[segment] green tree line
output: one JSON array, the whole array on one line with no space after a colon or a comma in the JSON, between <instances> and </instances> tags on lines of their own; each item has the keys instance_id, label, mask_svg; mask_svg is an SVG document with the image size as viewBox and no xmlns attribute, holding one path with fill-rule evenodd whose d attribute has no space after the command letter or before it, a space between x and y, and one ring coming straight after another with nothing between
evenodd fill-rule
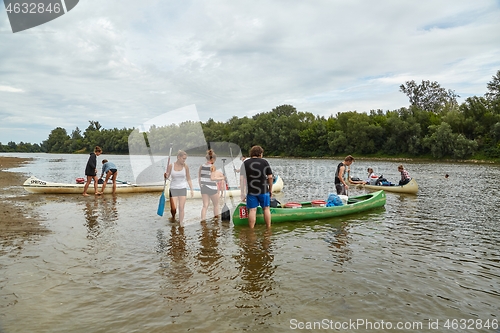
<instances>
[{"instance_id":1,"label":"green tree line","mask_svg":"<svg viewBox=\"0 0 500 333\"><path fill-rule=\"evenodd\" d=\"M312 157L323 157L353 154L360 156L402 156L462 159L474 158L500 160L500 69L487 85L487 93L483 96L468 97L462 104L457 104L457 94L440 86L438 82L423 81L419 83L410 80L400 86L400 91L408 97L410 106L391 111L371 110L368 114L355 111L342 112L330 117L317 116L309 112L298 111L293 105L280 105L268 112L259 113L251 117L233 117L224 123L210 119L206 122L196 123L190 121L175 125L152 127L144 134L135 129L103 129L98 121L92 121L83 133L78 127L69 134L65 129L58 127L50 132L48 139L39 144L9 142L6 146L0 143L0 151L70 153L91 151L95 145L101 146L106 153L126 154L133 147L136 152L139 147L157 153L168 153L168 142L173 142L177 136L184 135L185 140L201 126L206 142L230 142L238 145L245 155L252 145L261 145L269 156ZM197 141L194 134L192 140Z\"/></svg>"}]
</instances>

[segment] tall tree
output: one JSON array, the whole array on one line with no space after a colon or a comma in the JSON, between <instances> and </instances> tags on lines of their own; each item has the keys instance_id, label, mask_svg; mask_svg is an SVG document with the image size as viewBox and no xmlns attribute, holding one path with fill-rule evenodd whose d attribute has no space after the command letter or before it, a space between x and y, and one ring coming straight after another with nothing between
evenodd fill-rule
<instances>
[{"instance_id":1,"label":"tall tree","mask_svg":"<svg viewBox=\"0 0 500 333\"><path fill-rule=\"evenodd\" d=\"M420 109L437 113L442 108L449 104L454 106L458 104L456 98L461 97L452 90L447 90L441 87L437 81L432 82L423 80L421 84L417 84L413 79L412 81L408 81L404 84L400 86L400 91L404 93L408 96L411 105L420 108Z\"/></svg>"},{"instance_id":2,"label":"tall tree","mask_svg":"<svg viewBox=\"0 0 500 333\"><path fill-rule=\"evenodd\" d=\"M497 71L496 75L492 77L492 81L488 82L487 86L488 92L487 94L486 92L486 98L491 101L492 100L499 100L500 98L500 70L498 71Z\"/></svg>"},{"instance_id":3,"label":"tall tree","mask_svg":"<svg viewBox=\"0 0 500 333\"><path fill-rule=\"evenodd\" d=\"M65 153L69 152L69 147L70 137L67 133L65 128L58 127L50 132L48 139L44 143L46 144L47 152L52 153Z\"/></svg>"}]
</instances>

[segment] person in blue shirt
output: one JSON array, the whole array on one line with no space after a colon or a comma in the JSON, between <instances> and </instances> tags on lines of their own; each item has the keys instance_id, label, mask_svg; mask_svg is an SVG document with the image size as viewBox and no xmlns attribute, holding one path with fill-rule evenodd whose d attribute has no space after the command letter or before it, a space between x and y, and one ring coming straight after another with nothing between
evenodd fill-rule
<instances>
[{"instance_id":1,"label":"person in blue shirt","mask_svg":"<svg viewBox=\"0 0 500 333\"><path fill-rule=\"evenodd\" d=\"M116 193L116 185L117 175L118 173L116 165L114 163L110 162L106 159L105 158L102 162L103 164L102 169L102 173L100 177L102 179L103 176L106 175L100 194L104 193L105 188L109 179L111 178L112 180L113 187L112 194L115 195Z\"/></svg>"}]
</instances>

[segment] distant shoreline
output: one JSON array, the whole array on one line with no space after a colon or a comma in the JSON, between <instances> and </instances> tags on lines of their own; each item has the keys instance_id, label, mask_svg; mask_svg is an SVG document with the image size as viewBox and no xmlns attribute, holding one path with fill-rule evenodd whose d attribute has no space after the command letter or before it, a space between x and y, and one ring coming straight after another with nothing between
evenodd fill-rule
<instances>
[{"instance_id":1,"label":"distant shoreline","mask_svg":"<svg viewBox=\"0 0 500 333\"><path fill-rule=\"evenodd\" d=\"M436 159L425 157L411 157L413 158L405 157L359 157L354 154L352 155L356 161L379 161L406 162L421 162L444 163L448 163L483 164L495 164L500 165L500 161L492 160L487 160L473 159L465 160L443 159ZM326 159L337 160L341 161L346 157L344 156L320 157L301 157L279 156L264 156L264 158L283 158L303 160L306 159Z\"/></svg>"},{"instance_id":2,"label":"distant shoreline","mask_svg":"<svg viewBox=\"0 0 500 333\"><path fill-rule=\"evenodd\" d=\"M355 160L376 161L388 161L404 163L405 162L421 162L444 163L452 163L475 164L489 164L500 165L500 159L496 160L474 159L467 159L465 160L461 159L457 160L453 159L435 159L431 157L365 157L352 154ZM303 160L308 159L325 159L338 160L342 161L346 156L323 156L305 157L283 156L266 156L264 151L264 158L283 158ZM46 153L38 152L34 153L24 152L0 152L0 158L2 157L2 153L7 154L52 154L75 155L84 155L89 153ZM111 153L107 155L118 155L122 156L130 154ZM192 154L189 156L206 156L203 154ZM147 155L138 155L141 156L149 156ZM165 154L165 158L169 157Z\"/></svg>"}]
</instances>

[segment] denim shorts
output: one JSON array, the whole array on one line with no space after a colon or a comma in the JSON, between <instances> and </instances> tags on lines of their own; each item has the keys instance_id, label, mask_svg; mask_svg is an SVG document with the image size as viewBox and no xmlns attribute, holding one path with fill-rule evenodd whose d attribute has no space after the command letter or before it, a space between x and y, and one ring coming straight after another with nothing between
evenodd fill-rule
<instances>
[{"instance_id":1,"label":"denim shorts","mask_svg":"<svg viewBox=\"0 0 500 333\"><path fill-rule=\"evenodd\" d=\"M266 193L258 195L253 195L247 194L246 201L246 205L248 209L257 208L259 205L264 208L265 207L269 207L270 205L270 193Z\"/></svg>"}]
</instances>

